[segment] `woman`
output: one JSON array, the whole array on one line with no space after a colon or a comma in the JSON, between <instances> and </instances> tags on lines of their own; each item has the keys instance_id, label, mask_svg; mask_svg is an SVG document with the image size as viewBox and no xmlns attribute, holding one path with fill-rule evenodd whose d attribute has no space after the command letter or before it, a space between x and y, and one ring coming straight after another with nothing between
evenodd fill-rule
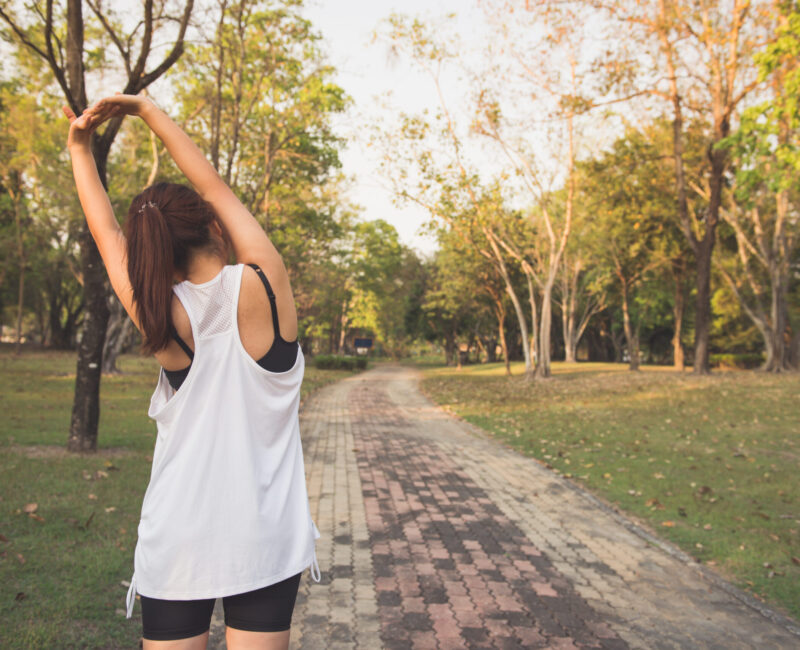
<instances>
[{"instance_id":1,"label":"woman","mask_svg":"<svg viewBox=\"0 0 800 650\"><path fill-rule=\"evenodd\" d=\"M288 275L281 257L255 219L233 194L188 136L165 114L146 98L119 94L100 101L78 117L65 107L70 126L68 142L79 199L115 292L143 337L143 350L154 355L162 368L148 411L158 428L150 482L144 497L126 613L130 619L137 591L142 605L143 648L205 649L215 598L223 598L228 648L287 648L291 618L301 574L310 565L313 579L320 581L314 542L320 536L309 511L298 419L299 391L305 367L297 339L297 318ZM90 145L91 132L107 119L124 115L140 116L154 132L195 189L164 182L147 188L131 202L123 235L98 175ZM229 241L238 264L227 265Z\"/></svg>"}]
</instances>

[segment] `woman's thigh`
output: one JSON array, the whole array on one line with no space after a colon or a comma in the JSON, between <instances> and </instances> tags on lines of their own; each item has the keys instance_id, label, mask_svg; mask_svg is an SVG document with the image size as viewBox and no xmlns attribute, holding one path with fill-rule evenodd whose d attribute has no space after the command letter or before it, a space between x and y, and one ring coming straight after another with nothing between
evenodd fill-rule
<instances>
[{"instance_id":1,"label":"woman's thigh","mask_svg":"<svg viewBox=\"0 0 800 650\"><path fill-rule=\"evenodd\" d=\"M147 597L140 594L142 612L143 634L144 640L159 641L170 641L190 638L203 634L209 630L211 618L214 609L215 599L189 600L167 600Z\"/></svg>"},{"instance_id":2,"label":"woman's thigh","mask_svg":"<svg viewBox=\"0 0 800 650\"><path fill-rule=\"evenodd\" d=\"M302 572L282 581L263 588L240 594L224 597L223 602L225 622L226 626L239 630L255 632L278 632L288 630L290 625Z\"/></svg>"}]
</instances>

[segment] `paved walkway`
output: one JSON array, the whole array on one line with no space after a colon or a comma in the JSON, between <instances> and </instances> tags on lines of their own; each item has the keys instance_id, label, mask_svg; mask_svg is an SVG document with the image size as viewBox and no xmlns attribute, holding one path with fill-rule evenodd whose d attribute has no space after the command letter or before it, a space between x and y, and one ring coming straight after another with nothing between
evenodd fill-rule
<instances>
[{"instance_id":1,"label":"paved walkway","mask_svg":"<svg viewBox=\"0 0 800 650\"><path fill-rule=\"evenodd\" d=\"M438 409L418 392L416 371L398 366L382 366L320 390L304 408L301 425L312 514L322 535L317 546L323 580L317 585L305 573L293 618L292 649L302 650L344 649L551 648L800 648L800 628L720 580L669 545L660 542L535 461L523 457ZM221 606L217 603L211 646L222 647Z\"/></svg>"}]
</instances>

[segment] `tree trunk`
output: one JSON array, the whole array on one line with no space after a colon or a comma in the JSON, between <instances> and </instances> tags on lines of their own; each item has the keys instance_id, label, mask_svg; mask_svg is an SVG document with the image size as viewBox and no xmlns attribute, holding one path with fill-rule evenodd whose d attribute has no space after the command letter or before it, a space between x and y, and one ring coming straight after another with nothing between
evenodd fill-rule
<instances>
[{"instance_id":1,"label":"tree trunk","mask_svg":"<svg viewBox=\"0 0 800 650\"><path fill-rule=\"evenodd\" d=\"M623 349L624 335L621 337L613 332L613 330L609 330L609 338L613 348L614 352L614 363L622 363L624 359L623 358Z\"/></svg>"},{"instance_id":2,"label":"tree trunk","mask_svg":"<svg viewBox=\"0 0 800 650\"><path fill-rule=\"evenodd\" d=\"M23 228L21 210L21 202L22 186L20 175L16 172L12 178L6 179L6 192L10 195L13 205L14 218L16 234L17 256L19 276L18 281L18 293L16 325L16 332L15 355L21 354L23 309L24 307L25 253L23 235Z\"/></svg>"},{"instance_id":3,"label":"tree trunk","mask_svg":"<svg viewBox=\"0 0 800 650\"><path fill-rule=\"evenodd\" d=\"M348 320L347 312L349 300L345 299L342 304L339 327L340 326L339 338L337 344L336 353L340 355L345 346Z\"/></svg>"},{"instance_id":4,"label":"tree trunk","mask_svg":"<svg viewBox=\"0 0 800 650\"><path fill-rule=\"evenodd\" d=\"M680 275L675 275L675 296L673 308L674 320L674 334L672 339L673 353L673 365L676 370L684 370L684 350L681 342L682 324L685 307L685 301L683 288Z\"/></svg>"},{"instance_id":5,"label":"tree trunk","mask_svg":"<svg viewBox=\"0 0 800 650\"><path fill-rule=\"evenodd\" d=\"M785 284L778 277L774 277L772 282L771 311L771 324L761 332L765 339L766 359L763 370L773 372L781 372L791 369L791 334L788 327L789 323Z\"/></svg>"},{"instance_id":6,"label":"tree trunk","mask_svg":"<svg viewBox=\"0 0 800 650\"><path fill-rule=\"evenodd\" d=\"M456 361L455 356L455 335L453 331L448 329L445 335L445 349L446 365L451 366L455 365Z\"/></svg>"},{"instance_id":7,"label":"tree trunk","mask_svg":"<svg viewBox=\"0 0 800 650\"><path fill-rule=\"evenodd\" d=\"M544 286L542 294L542 304L539 334L538 357L535 371L535 375L537 379L549 378L551 375L550 359L551 355L551 337L552 315L552 277Z\"/></svg>"},{"instance_id":8,"label":"tree trunk","mask_svg":"<svg viewBox=\"0 0 800 650\"><path fill-rule=\"evenodd\" d=\"M97 445L99 414L99 394L103 348L109 314L106 295L105 270L97 247L89 232L88 227L84 221L81 236L81 256L86 310L78 353L75 386L75 393L67 448L71 451L96 451Z\"/></svg>"},{"instance_id":9,"label":"tree trunk","mask_svg":"<svg viewBox=\"0 0 800 650\"><path fill-rule=\"evenodd\" d=\"M492 294L495 299L493 308L498 324L498 336L502 351L506 374L507 376L511 376L509 353L505 329L506 308L502 299L502 295L496 296Z\"/></svg>"},{"instance_id":10,"label":"tree trunk","mask_svg":"<svg viewBox=\"0 0 800 650\"><path fill-rule=\"evenodd\" d=\"M639 370L640 361L639 358L639 347L638 334L633 328L630 316L629 307L628 291L627 287L623 286L622 295L623 325L626 342L629 358L629 369L635 371Z\"/></svg>"},{"instance_id":11,"label":"tree trunk","mask_svg":"<svg viewBox=\"0 0 800 650\"><path fill-rule=\"evenodd\" d=\"M698 241L696 258L697 266L697 274L694 355L693 370L695 374L710 374L709 355L709 344L711 317L710 294L711 264L711 257L713 246L713 234L709 233L710 236Z\"/></svg>"},{"instance_id":12,"label":"tree trunk","mask_svg":"<svg viewBox=\"0 0 800 650\"><path fill-rule=\"evenodd\" d=\"M122 374L116 364L118 357L127 347L135 328L123 306L115 296L111 296L110 317L104 344L102 374Z\"/></svg>"},{"instance_id":13,"label":"tree trunk","mask_svg":"<svg viewBox=\"0 0 800 650\"><path fill-rule=\"evenodd\" d=\"M577 350L578 340L576 334L574 319L574 314L572 316L565 318L568 322L564 323L565 362L570 363L575 363L577 359Z\"/></svg>"},{"instance_id":14,"label":"tree trunk","mask_svg":"<svg viewBox=\"0 0 800 650\"><path fill-rule=\"evenodd\" d=\"M532 327L529 342L529 348L534 366L538 361L538 339L539 325L533 278L533 269L527 263L523 263L523 268L526 278L529 296L529 301L532 319Z\"/></svg>"},{"instance_id":15,"label":"tree trunk","mask_svg":"<svg viewBox=\"0 0 800 650\"><path fill-rule=\"evenodd\" d=\"M562 331L565 349L565 362L573 364L576 360L577 337L575 336L576 330L576 309L577 277L580 271L579 265L574 274L569 259L565 254L562 268L563 276L561 290L561 303Z\"/></svg>"},{"instance_id":16,"label":"tree trunk","mask_svg":"<svg viewBox=\"0 0 800 650\"><path fill-rule=\"evenodd\" d=\"M19 272L18 295L16 334L15 355L19 355L21 352L22 336L22 320L24 301L24 280L25 276L24 265L24 258L22 258L20 264Z\"/></svg>"},{"instance_id":17,"label":"tree trunk","mask_svg":"<svg viewBox=\"0 0 800 650\"><path fill-rule=\"evenodd\" d=\"M796 370L800 368L800 331L795 332L791 339L790 354L790 359L791 367Z\"/></svg>"},{"instance_id":18,"label":"tree trunk","mask_svg":"<svg viewBox=\"0 0 800 650\"><path fill-rule=\"evenodd\" d=\"M525 375L529 380L533 375L533 370L530 341L528 339L528 329L524 313L510 277L501 251L500 251L493 234L484 227L484 234L494 254L494 262L499 271L504 282L506 290L512 302L521 332L523 353L525 364Z\"/></svg>"}]
</instances>

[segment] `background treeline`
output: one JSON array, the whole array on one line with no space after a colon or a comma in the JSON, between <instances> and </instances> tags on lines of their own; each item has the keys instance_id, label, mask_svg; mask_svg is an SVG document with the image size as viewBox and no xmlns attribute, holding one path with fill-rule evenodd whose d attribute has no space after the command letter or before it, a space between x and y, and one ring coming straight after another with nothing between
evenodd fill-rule
<instances>
[{"instance_id":1,"label":"background treeline","mask_svg":"<svg viewBox=\"0 0 800 650\"><path fill-rule=\"evenodd\" d=\"M427 209L442 246L427 270L424 305L428 335L443 341L449 363L457 362L465 351L490 360L498 343L507 358L524 358L527 376L549 377L551 358L627 361L634 370L640 362L693 364L695 372L707 373L712 362L784 371L800 362L798 255L800 143L800 15L797 2L676 0L650 3L591 0L553 3L540 0L481 2L491 33L479 56L458 38L452 18L435 24L396 15L387 20L378 34L390 51L428 77L432 110L400 115L393 128L375 128L373 142L383 153L383 170L399 201Z\"/></svg>"},{"instance_id":2,"label":"background treeline","mask_svg":"<svg viewBox=\"0 0 800 650\"><path fill-rule=\"evenodd\" d=\"M128 10L95 1L67 0L63 3L2 3L4 51L0 89L0 304L4 340L79 349L71 439L75 448L91 448L97 420L100 371L113 371L118 354L135 349L139 338L109 289L74 193L60 106L67 102L79 113L95 97L114 90L147 92L181 122L274 240L290 271L300 319L300 339L307 354L351 352L354 335L374 337L378 351L402 357L420 340L441 343L449 361L523 359L527 375L549 376L551 359L691 364L702 374L716 361L780 371L797 367L800 354L798 258L800 139L800 14L796 2L676 0L656 3L528 0L480 3L492 32L483 50L465 49L451 23L431 23L394 15L378 28L378 42L428 78L432 110L411 115L396 111L366 135L398 200L424 207L440 243L437 253L425 259L401 243L394 228L382 219L365 220L344 198L348 182L339 165L342 143L332 124L351 103L321 51L320 37L302 14L302 0L217 0L200 3L161 0ZM120 219L133 196L155 180L183 180L160 145L137 120L114 120L92 140L95 157Z\"/></svg>"},{"instance_id":3,"label":"background treeline","mask_svg":"<svg viewBox=\"0 0 800 650\"><path fill-rule=\"evenodd\" d=\"M169 111L197 141L219 172L263 225L282 254L290 272L300 319L300 337L306 353L351 351L354 332L376 336L390 355L403 339L403 303L397 301L398 288L417 263L414 253L400 243L395 229L383 220L364 221L343 197L347 182L340 170L339 153L343 144L330 127L332 118L350 103L345 91L332 81L334 73L319 50L319 36L301 14L301 1L257 2L242 0L193 8L193 36L151 97ZM48 63L7 27L3 35L13 57L4 64L0 101L2 105L0 216L0 303L5 341L23 340L54 348L74 348L80 340L87 312L81 268L81 215L65 147L67 126L59 109L66 101ZM117 214L122 220L132 197L156 180L186 182L162 147L140 120L123 121L107 162L108 189ZM86 73L107 89L117 87L107 78L120 74L110 33L123 33L124 16L99 12L83 15ZM137 348L139 335L111 293L106 296L109 311L103 355L104 370L113 371L117 354ZM42 27L33 13L22 9L9 15L32 47L44 50Z\"/></svg>"}]
</instances>

